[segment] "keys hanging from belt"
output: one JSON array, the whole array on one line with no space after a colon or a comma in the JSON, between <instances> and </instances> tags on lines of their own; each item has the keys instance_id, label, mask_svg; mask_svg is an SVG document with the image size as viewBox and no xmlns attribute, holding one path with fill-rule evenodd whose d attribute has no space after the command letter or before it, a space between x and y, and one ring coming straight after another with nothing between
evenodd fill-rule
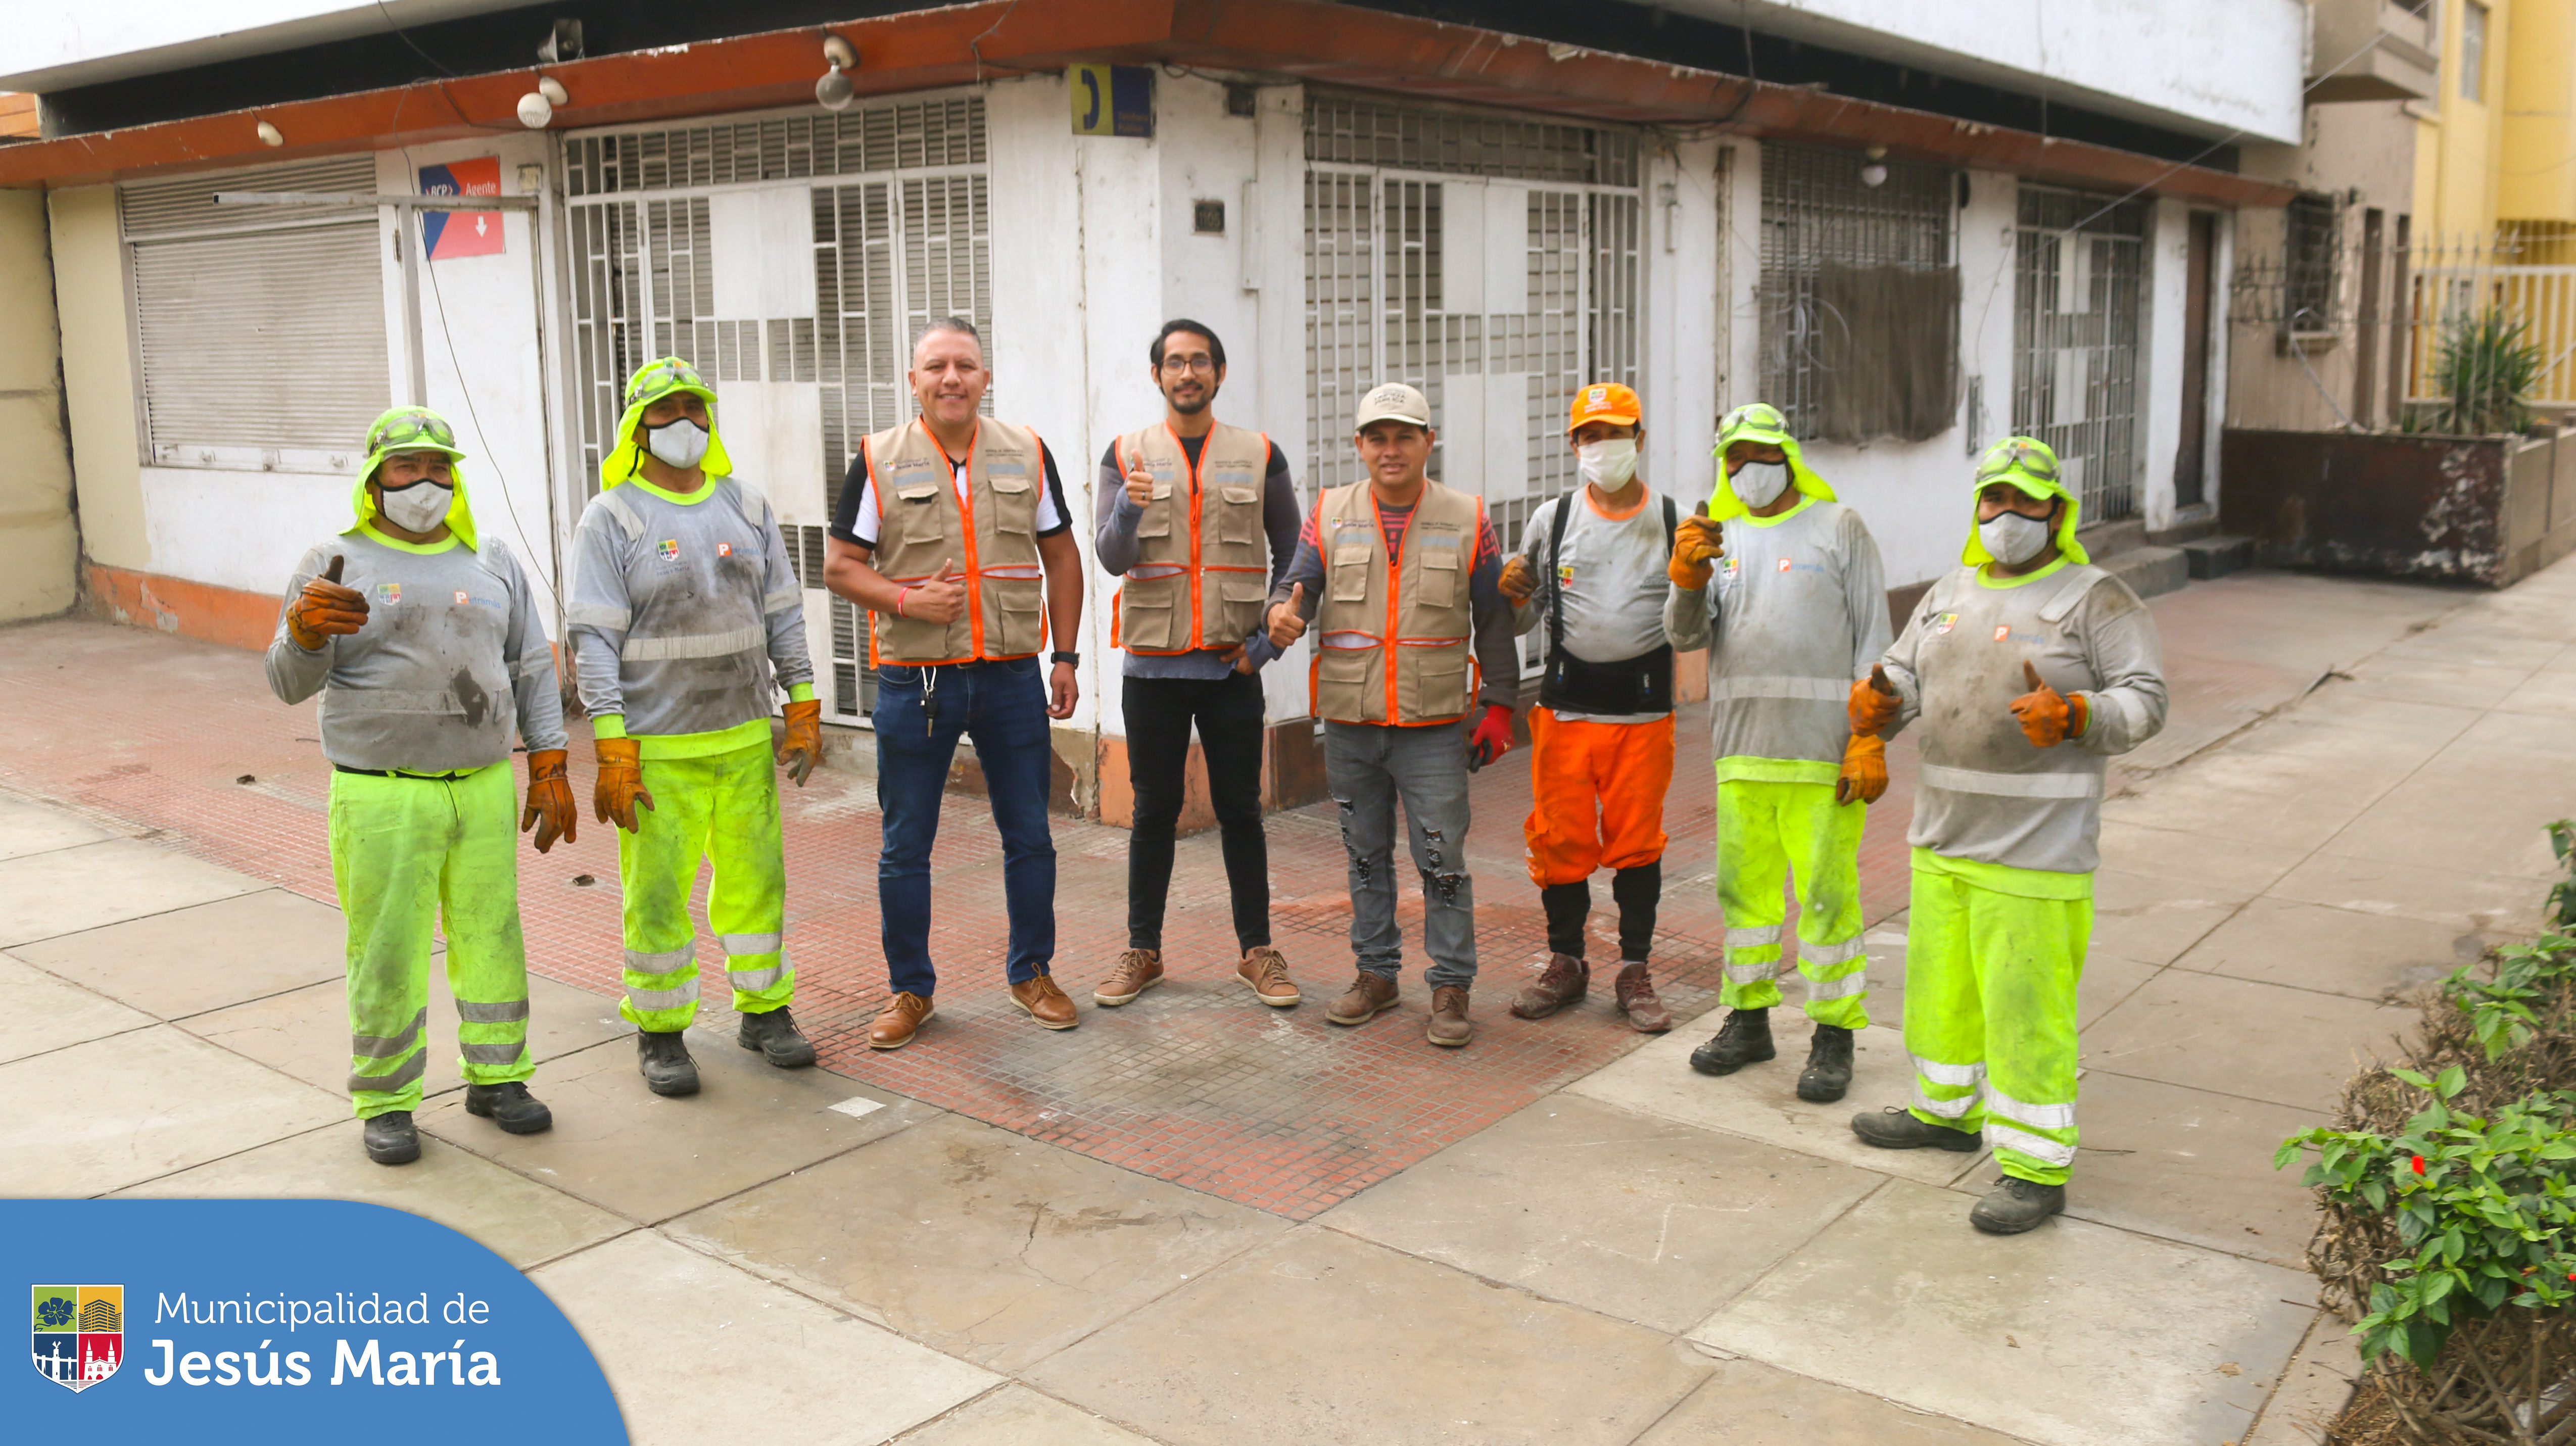
<instances>
[{"instance_id":1,"label":"keys hanging from belt","mask_svg":"<svg viewBox=\"0 0 2576 1446\"><path fill-rule=\"evenodd\" d=\"M936 667L924 667L924 693L922 710L924 717L926 738L934 736L938 707L936 688L938 675Z\"/></svg>"}]
</instances>

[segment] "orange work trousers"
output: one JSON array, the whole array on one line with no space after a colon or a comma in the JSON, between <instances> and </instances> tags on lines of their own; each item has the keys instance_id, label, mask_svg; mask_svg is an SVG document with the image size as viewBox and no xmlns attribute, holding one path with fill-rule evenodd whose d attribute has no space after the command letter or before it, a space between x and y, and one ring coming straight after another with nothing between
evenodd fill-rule
<instances>
[{"instance_id":1,"label":"orange work trousers","mask_svg":"<svg viewBox=\"0 0 2576 1446\"><path fill-rule=\"evenodd\" d=\"M1668 840L1662 826L1663 803L1674 771L1675 719L1670 715L1649 723L1627 724L1560 720L1543 705L1531 711L1533 809L1524 826L1529 877L1541 888L1585 880L1598 868L1625 869L1659 860Z\"/></svg>"}]
</instances>

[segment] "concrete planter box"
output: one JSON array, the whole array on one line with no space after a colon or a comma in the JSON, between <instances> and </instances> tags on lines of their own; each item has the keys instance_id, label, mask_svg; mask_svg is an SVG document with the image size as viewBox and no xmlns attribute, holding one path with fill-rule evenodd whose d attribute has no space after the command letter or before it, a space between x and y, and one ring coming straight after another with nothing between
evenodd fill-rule
<instances>
[{"instance_id":1,"label":"concrete planter box","mask_svg":"<svg viewBox=\"0 0 2576 1446\"><path fill-rule=\"evenodd\" d=\"M2576 549L2576 435L2472 438L2228 429L2222 434L2222 528L2255 539L2260 561L2268 565L2506 586Z\"/></svg>"}]
</instances>

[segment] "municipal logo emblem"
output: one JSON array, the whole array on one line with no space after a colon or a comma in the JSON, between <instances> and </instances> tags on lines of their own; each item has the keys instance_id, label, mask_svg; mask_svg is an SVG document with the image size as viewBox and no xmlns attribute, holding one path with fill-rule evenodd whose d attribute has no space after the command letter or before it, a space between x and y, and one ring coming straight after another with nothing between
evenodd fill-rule
<instances>
[{"instance_id":1,"label":"municipal logo emblem","mask_svg":"<svg viewBox=\"0 0 2576 1446\"><path fill-rule=\"evenodd\" d=\"M658 556L664 561L669 562L679 560L679 545L675 539L666 539L659 542L656 549Z\"/></svg>"},{"instance_id":2,"label":"municipal logo emblem","mask_svg":"<svg viewBox=\"0 0 2576 1446\"><path fill-rule=\"evenodd\" d=\"M1936 630L1936 634L1946 634L1952 630L1956 623L1959 615L1954 612L1939 614Z\"/></svg>"},{"instance_id":3,"label":"municipal logo emblem","mask_svg":"<svg viewBox=\"0 0 2576 1446\"><path fill-rule=\"evenodd\" d=\"M398 604L401 597L401 586L399 582L386 582L378 584L375 590L377 602L389 604Z\"/></svg>"},{"instance_id":4,"label":"municipal logo emblem","mask_svg":"<svg viewBox=\"0 0 2576 1446\"><path fill-rule=\"evenodd\" d=\"M31 1287L32 1362L39 1373L76 1393L115 1376L123 1360L123 1287L119 1285L39 1285Z\"/></svg>"}]
</instances>

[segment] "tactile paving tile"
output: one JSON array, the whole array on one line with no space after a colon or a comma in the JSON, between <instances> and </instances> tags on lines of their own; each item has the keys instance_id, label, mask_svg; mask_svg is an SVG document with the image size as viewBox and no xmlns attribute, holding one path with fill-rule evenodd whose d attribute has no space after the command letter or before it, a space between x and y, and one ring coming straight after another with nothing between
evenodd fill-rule
<instances>
[{"instance_id":1,"label":"tactile paving tile","mask_svg":"<svg viewBox=\"0 0 2576 1446\"><path fill-rule=\"evenodd\" d=\"M1328 1025L1324 1010L1351 976L1343 856L1330 803L1269 820L1274 936L1306 998L1295 1011L1261 1007L1232 974L1237 953L1215 834L1182 840L1166 920L1167 983L1120 1010L1094 1008L1089 993L1125 945L1126 831L1058 819L1057 977L1083 1010L1078 1030L1043 1031L1006 997L1000 843L981 798L950 796L934 858L934 952L942 977L938 1016L907 1049L870 1051L864 1030L887 994L873 878L880 833L871 785L846 768L827 768L785 795L790 957L798 972L797 1015L829 1069L1118 1164L1294 1218L1306 1218L1642 1043L1610 1009L1616 931L1606 875L1594 881L1595 994L1573 1012L1534 1024L1509 1017L1507 1000L1546 960L1543 914L1523 870L1520 826L1529 806L1524 753L1475 777L1469 856L1476 883L1481 968L1470 1048L1444 1051L1425 1042L1418 882L1407 874L1400 916L1409 941L1402 1007L1354 1030ZM59 620L10 629L0 655L0 715L15 743L0 763L0 782L156 828L183 849L321 900L334 899L324 830L329 772L317 749L312 708L276 704L255 655L129 628ZM1655 963L1665 1000L1684 1020L1714 1004L1723 924L1710 884L1713 785L1704 709L1682 718ZM618 993L617 869L611 830L584 817L578 841L522 856L522 909L535 971L608 997ZM1866 913L1874 921L1904 906L1912 746L1903 738L1889 750L1894 786L1873 812L1862 859ZM586 810L591 782L589 749L577 726L571 781ZM702 935L701 964L721 991L721 956ZM712 1003L701 1022L729 1032L727 1011ZM873 748L859 733L834 735L834 747Z\"/></svg>"}]
</instances>

